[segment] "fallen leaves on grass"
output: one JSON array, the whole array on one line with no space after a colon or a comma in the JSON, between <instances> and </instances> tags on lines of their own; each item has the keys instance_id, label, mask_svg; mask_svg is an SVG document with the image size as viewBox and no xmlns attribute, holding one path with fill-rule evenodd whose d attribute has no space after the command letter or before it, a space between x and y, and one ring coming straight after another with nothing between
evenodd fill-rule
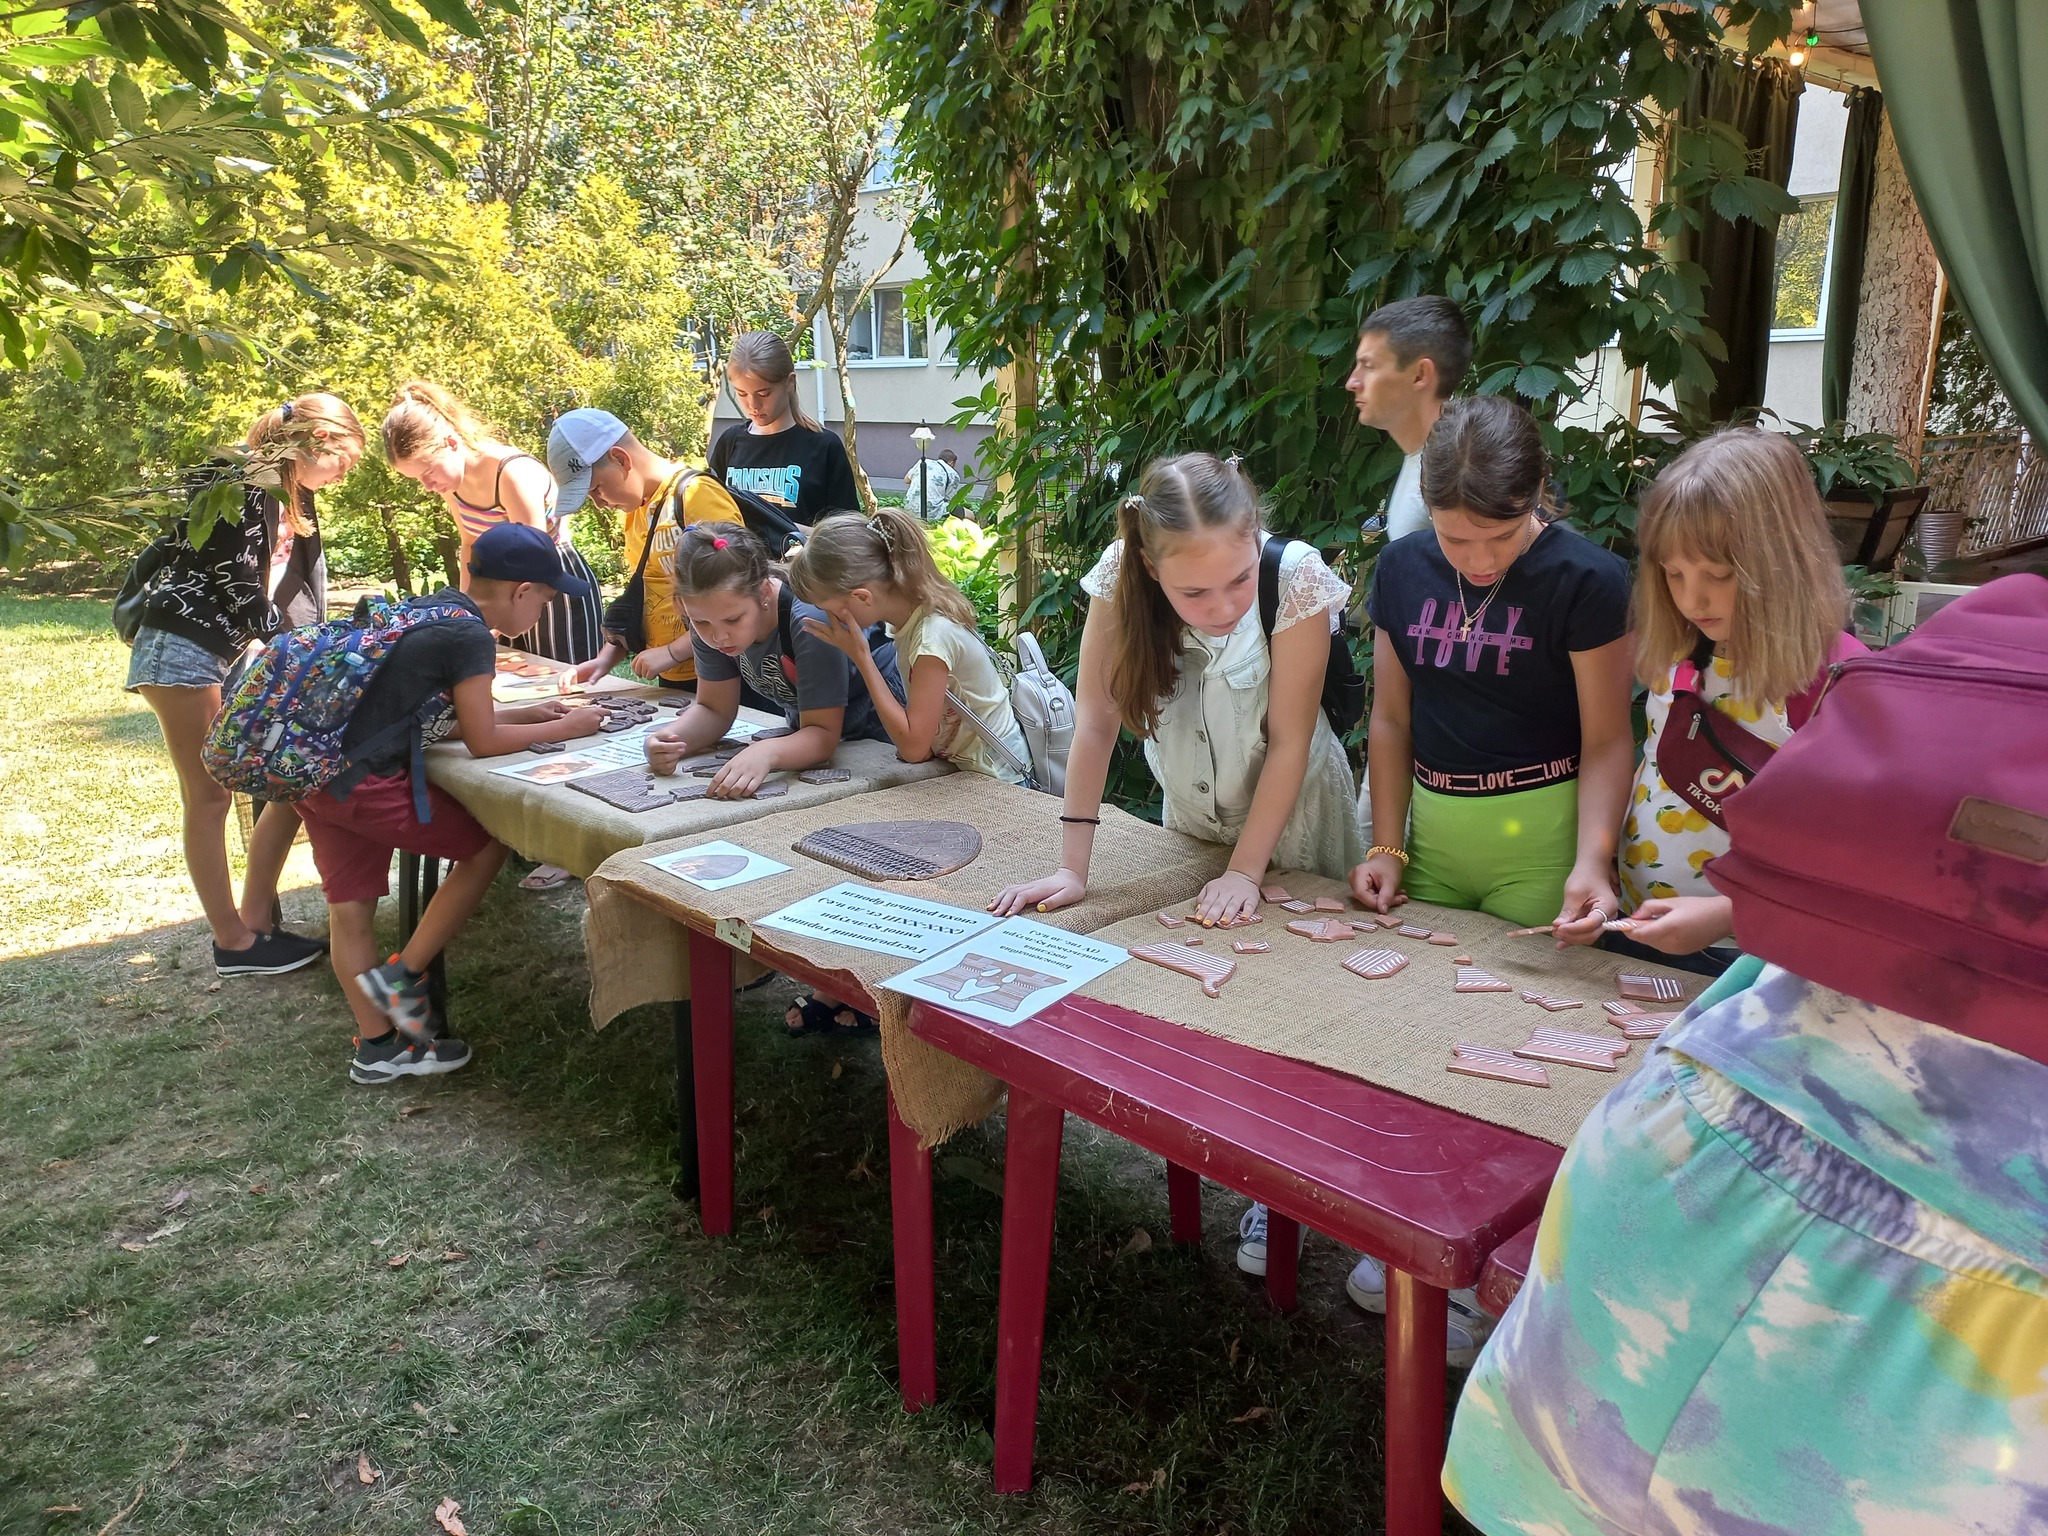
<instances>
[{"instance_id":1,"label":"fallen leaves on grass","mask_svg":"<svg viewBox=\"0 0 2048 1536\"><path fill-rule=\"evenodd\" d=\"M830 1072L831 1080L838 1081L844 1073L844 1062L836 1059L832 1064Z\"/></svg>"},{"instance_id":2,"label":"fallen leaves on grass","mask_svg":"<svg viewBox=\"0 0 2048 1536\"><path fill-rule=\"evenodd\" d=\"M395 1270L405 1267L411 1257L410 1253L401 1253L387 1260L387 1267Z\"/></svg>"},{"instance_id":3,"label":"fallen leaves on grass","mask_svg":"<svg viewBox=\"0 0 2048 1536\"><path fill-rule=\"evenodd\" d=\"M252 1195L261 1195L268 1192L268 1185L261 1182L248 1186L248 1193Z\"/></svg>"},{"instance_id":4,"label":"fallen leaves on grass","mask_svg":"<svg viewBox=\"0 0 2048 1536\"><path fill-rule=\"evenodd\" d=\"M206 986L203 990L207 993L219 993L222 989L222 983L217 980Z\"/></svg>"},{"instance_id":5,"label":"fallen leaves on grass","mask_svg":"<svg viewBox=\"0 0 2048 1536\"><path fill-rule=\"evenodd\" d=\"M1153 1241L1147 1229L1138 1228L1115 1256L1119 1259L1147 1252L1153 1247Z\"/></svg>"},{"instance_id":6,"label":"fallen leaves on grass","mask_svg":"<svg viewBox=\"0 0 2048 1536\"><path fill-rule=\"evenodd\" d=\"M458 1263L467 1261L470 1256L466 1252L459 1250L448 1250L441 1255L441 1263Z\"/></svg>"},{"instance_id":7,"label":"fallen leaves on grass","mask_svg":"<svg viewBox=\"0 0 2048 1536\"><path fill-rule=\"evenodd\" d=\"M1163 1487L1166 1481L1166 1471L1162 1468L1155 1470L1149 1480L1132 1482L1124 1485L1122 1491L1126 1493L1143 1493Z\"/></svg>"},{"instance_id":8,"label":"fallen leaves on grass","mask_svg":"<svg viewBox=\"0 0 2048 1536\"><path fill-rule=\"evenodd\" d=\"M369 1462L366 1452L360 1452L358 1460L356 1474L359 1483L366 1486L374 1484L383 1474Z\"/></svg>"},{"instance_id":9,"label":"fallen leaves on grass","mask_svg":"<svg viewBox=\"0 0 2048 1536\"><path fill-rule=\"evenodd\" d=\"M399 1110L399 1118L403 1119L430 1112L433 1106L429 1104L420 1103L406 1105Z\"/></svg>"},{"instance_id":10,"label":"fallen leaves on grass","mask_svg":"<svg viewBox=\"0 0 2048 1536\"><path fill-rule=\"evenodd\" d=\"M1240 1352L1240 1338L1233 1338L1230 1342L1227 1352L1227 1363L1234 1367L1238 1360Z\"/></svg>"},{"instance_id":11,"label":"fallen leaves on grass","mask_svg":"<svg viewBox=\"0 0 2048 1536\"><path fill-rule=\"evenodd\" d=\"M1267 1405L1258 1405L1233 1418L1229 1422L1233 1424L1241 1424L1254 1422L1269 1417L1273 1410Z\"/></svg>"},{"instance_id":12,"label":"fallen leaves on grass","mask_svg":"<svg viewBox=\"0 0 2048 1536\"><path fill-rule=\"evenodd\" d=\"M145 1347L152 1346L159 1341L161 1336L152 1334L143 1338L142 1343Z\"/></svg>"},{"instance_id":13,"label":"fallen leaves on grass","mask_svg":"<svg viewBox=\"0 0 2048 1536\"><path fill-rule=\"evenodd\" d=\"M46 1506L44 1513L49 1514L73 1514L82 1512L82 1506L74 1504L64 1504L60 1505Z\"/></svg>"},{"instance_id":14,"label":"fallen leaves on grass","mask_svg":"<svg viewBox=\"0 0 2048 1536\"><path fill-rule=\"evenodd\" d=\"M853 1168L847 1174L847 1179L858 1182L874 1181L878 1176L864 1157L857 1161Z\"/></svg>"},{"instance_id":15,"label":"fallen leaves on grass","mask_svg":"<svg viewBox=\"0 0 2048 1536\"><path fill-rule=\"evenodd\" d=\"M52 1159L40 1165L39 1171L46 1172L53 1171L73 1166L75 1160L69 1159Z\"/></svg>"},{"instance_id":16,"label":"fallen leaves on grass","mask_svg":"<svg viewBox=\"0 0 2048 1536\"><path fill-rule=\"evenodd\" d=\"M771 1204L763 1206L757 1213L757 1217L764 1225L771 1223L777 1214L776 1207Z\"/></svg>"},{"instance_id":17,"label":"fallen leaves on grass","mask_svg":"<svg viewBox=\"0 0 2048 1536\"><path fill-rule=\"evenodd\" d=\"M434 1517L448 1536L468 1536L466 1527L460 1518L461 1505L452 1498L442 1500L434 1512Z\"/></svg>"},{"instance_id":18,"label":"fallen leaves on grass","mask_svg":"<svg viewBox=\"0 0 2048 1536\"><path fill-rule=\"evenodd\" d=\"M166 1198L162 1203L161 1209L166 1213L175 1212L187 1204L192 1198L192 1191L188 1189L181 1189Z\"/></svg>"}]
</instances>

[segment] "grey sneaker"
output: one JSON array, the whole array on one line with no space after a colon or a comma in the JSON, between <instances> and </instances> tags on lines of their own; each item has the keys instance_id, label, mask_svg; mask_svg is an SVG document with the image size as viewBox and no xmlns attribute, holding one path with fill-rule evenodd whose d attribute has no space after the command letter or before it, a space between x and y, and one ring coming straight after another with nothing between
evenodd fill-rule
<instances>
[{"instance_id":1,"label":"grey sneaker","mask_svg":"<svg viewBox=\"0 0 2048 1536\"><path fill-rule=\"evenodd\" d=\"M358 987L408 1041L427 1042L433 1038L433 1010L427 979L423 976L412 976L394 955L393 960L355 977Z\"/></svg>"},{"instance_id":2,"label":"grey sneaker","mask_svg":"<svg viewBox=\"0 0 2048 1536\"><path fill-rule=\"evenodd\" d=\"M472 1053L465 1043L447 1037L426 1043L408 1042L394 1032L366 1042L358 1038L349 1073L351 1081L366 1085L386 1085L410 1076L434 1075L455 1071L468 1064Z\"/></svg>"}]
</instances>

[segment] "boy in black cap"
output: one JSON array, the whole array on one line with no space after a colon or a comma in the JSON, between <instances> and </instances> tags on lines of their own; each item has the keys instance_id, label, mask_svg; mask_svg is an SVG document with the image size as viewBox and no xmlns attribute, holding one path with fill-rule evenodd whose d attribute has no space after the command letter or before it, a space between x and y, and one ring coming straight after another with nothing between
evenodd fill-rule
<instances>
[{"instance_id":1,"label":"boy in black cap","mask_svg":"<svg viewBox=\"0 0 2048 1536\"><path fill-rule=\"evenodd\" d=\"M351 1081L373 1085L458 1069L470 1059L465 1043L436 1035L423 974L477 908L507 853L456 800L429 785L427 818L418 815L409 770L410 742L400 739L354 763L345 779L298 802L329 909L331 960L358 1025ZM490 693L497 659L493 633L523 634L558 593L581 597L589 584L564 568L554 543L534 527L507 522L484 531L471 546L469 593L445 590L424 601L468 610L475 618L422 623L398 639L365 689L343 736L345 749L374 740L407 719L422 717L429 738L446 733L447 721L475 757L496 756L594 733L604 712L556 700L499 711ZM378 966L373 924L377 901L388 893L391 856L399 850L451 860L454 866L439 886L403 951Z\"/></svg>"}]
</instances>

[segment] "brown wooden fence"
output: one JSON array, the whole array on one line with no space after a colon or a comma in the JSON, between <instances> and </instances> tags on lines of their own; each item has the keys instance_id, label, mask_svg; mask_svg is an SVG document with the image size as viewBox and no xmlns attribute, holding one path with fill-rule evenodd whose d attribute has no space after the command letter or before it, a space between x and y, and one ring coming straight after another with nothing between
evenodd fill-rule
<instances>
[{"instance_id":1,"label":"brown wooden fence","mask_svg":"<svg viewBox=\"0 0 2048 1536\"><path fill-rule=\"evenodd\" d=\"M2026 433L2017 432L1925 437L1922 444L1920 479L1932 488L1925 512L1962 512L1969 521L1959 552L1965 556L1990 557L2048 541L2048 459Z\"/></svg>"}]
</instances>

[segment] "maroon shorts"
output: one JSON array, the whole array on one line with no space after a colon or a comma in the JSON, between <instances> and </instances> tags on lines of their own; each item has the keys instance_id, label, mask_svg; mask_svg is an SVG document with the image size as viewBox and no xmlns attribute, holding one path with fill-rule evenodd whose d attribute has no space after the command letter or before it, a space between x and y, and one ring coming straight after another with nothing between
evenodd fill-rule
<instances>
[{"instance_id":1,"label":"maroon shorts","mask_svg":"<svg viewBox=\"0 0 2048 1536\"><path fill-rule=\"evenodd\" d=\"M423 823L415 816L409 774L365 778L341 801L323 789L298 802L327 903L336 904L378 899L389 893L389 874L393 852L403 851L460 862L475 857L490 846L493 840L460 803L436 786L427 786L431 819Z\"/></svg>"}]
</instances>

